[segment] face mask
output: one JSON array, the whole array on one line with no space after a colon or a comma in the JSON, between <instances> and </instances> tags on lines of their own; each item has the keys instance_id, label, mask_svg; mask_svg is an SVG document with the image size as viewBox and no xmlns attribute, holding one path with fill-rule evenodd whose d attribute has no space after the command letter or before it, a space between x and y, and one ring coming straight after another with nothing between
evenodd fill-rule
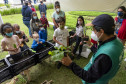
<instances>
[{"instance_id":1,"label":"face mask","mask_svg":"<svg viewBox=\"0 0 126 84\"><path fill-rule=\"evenodd\" d=\"M118 12L118 16L122 17L123 16L123 12Z\"/></svg>"},{"instance_id":2,"label":"face mask","mask_svg":"<svg viewBox=\"0 0 126 84\"><path fill-rule=\"evenodd\" d=\"M40 28L41 31L45 30L43 26L42 28Z\"/></svg>"},{"instance_id":3,"label":"face mask","mask_svg":"<svg viewBox=\"0 0 126 84\"><path fill-rule=\"evenodd\" d=\"M17 34L20 34L22 32L20 31L16 31Z\"/></svg>"},{"instance_id":4,"label":"face mask","mask_svg":"<svg viewBox=\"0 0 126 84\"><path fill-rule=\"evenodd\" d=\"M35 19L37 19L37 16L32 17Z\"/></svg>"},{"instance_id":5,"label":"face mask","mask_svg":"<svg viewBox=\"0 0 126 84\"><path fill-rule=\"evenodd\" d=\"M92 31L91 36L91 37L94 41L98 41L98 37L97 36L94 32L95 31Z\"/></svg>"},{"instance_id":6,"label":"face mask","mask_svg":"<svg viewBox=\"0 0 126 84\"><path fill-rule=\"evenodd\" d=\"M97 34L94 33L94 31L92 31L91 38L95 41L99 41L99 40L101 37L103 33L98 37ZM97 33L98 33L98 32L97 31Z\"/></svg>"},{"instance_id":7,"label":"face mask","mask_svg":"<svg viewBox=\"0 0 126 84\"><path fill-rule=\"evenodd\" d=\"M13 33L13 32L9 33L6 33L7 36L12 37Z\"/></svg>"},{"instance_id":8,"label":"face mask","mask_svg":"<svg viewBox=\"0 0 126 84\"><path fill-rule=\"evenodd\" d=\"M80 21L78 21L78 24L81 25L83 23Z\"/></svg>"},{"instance_id":9,"label":"face mask","mask_svg":"<svg viewBox=\"0 0 126 84\"><path fill-rule=\"evenodd\" d=\"M38 42L39 40L39 38L35 38L34 40Z\"/></svg>"},{"instance_id":10,"label":"face mask","mask_svg":"<svg viewBox=\"0 0 126 84\"><path fill-rule=\"evenodd\" d=\"M60 25L60 29L64 29L64 25Z\"/></svg>"},{"instance_id":11,"label":"face mask","mask_svg":"<svg viewBox=\"0 0 126 84\"><path fill-rule=\"evenodd\" d=\"M57 8L56 11L59 12L60 10L60 8Z\"/></svg>"}]
</instances>

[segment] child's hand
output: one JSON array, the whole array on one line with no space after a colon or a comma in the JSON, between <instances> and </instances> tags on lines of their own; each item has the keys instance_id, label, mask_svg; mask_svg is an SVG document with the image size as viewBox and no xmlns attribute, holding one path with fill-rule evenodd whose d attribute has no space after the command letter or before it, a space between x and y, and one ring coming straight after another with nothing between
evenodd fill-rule
<instances>
[{"instance_id":1,"label":"child's hand","mask_svg":"<svg viewBox=\"0 0 126 84\"><path fill-rule=\"evenodd\" d=\"M37 42L38 45L40 42Z\"/></svg>"},{"instance_id":2,"label":"child's hand","mask_svg":"<svg viewBox=\"0 0 126 84\"><path fill-rule=\"evenodd\" d=\"M75 36L70 36L70 38L73 38Z\"/></svg>"},{"instance_id":3,"label":"child's hand","mask_svg":"<svg viewBox=\"0 0 126 84\"><path fill-rule=\"evenodd\" d=\"M81 41L80 44L81 45L84 43Z\"/></svg>"},{"instance_id":4,"label":"child's hand","mask_svg":"<svg viewBox=\"0 0 126 84\"><path fill-rule=\"evenodd\" d=\"M42 44L42 42L39 43Z\"/></svg>"}]
</instances>

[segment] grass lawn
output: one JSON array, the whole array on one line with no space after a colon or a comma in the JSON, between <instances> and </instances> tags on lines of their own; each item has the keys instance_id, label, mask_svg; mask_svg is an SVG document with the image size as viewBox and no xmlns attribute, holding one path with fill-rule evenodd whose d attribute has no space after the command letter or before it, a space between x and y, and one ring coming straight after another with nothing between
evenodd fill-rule
<instances>
[{"instance_id":1,"label":"grass lawn","mask_svg":"<svg viewBox=\"0 0 126 84\"><path fill-rule=\"evenodd\" d=\"M5 6L4 4L0 4L0 7Z\"/></svg>"},{"instance_id":2,"label":"grass lawn","mask_svg":"<svg viewBox=\"0 0 126 84\"><path fill-rule=\"evenodd\" d=\"M59 69L57 69L54 63L52 63L48 62L48 58L47 60L42 62L43 63L37 64L37 65L30 68L30 74L32 81L27 84L39 84L45 80L53 80L54 84L82 84L80 78L74 75L72 71L63 66ZM22 19L22 15L20 14L14 14L16 15L12 15L2 16L2 18L4 22L4 23L9 22L12 24L16 24L15 23L20 25L22 31L23 30L25 32L28 37L29 37L28 31L28 29L23 23ZM124 66L126 66L126 62L123 61L121 65L121 67L116 76L111 80L109 84L125 84L126 82L126 69L125 71ZM76 26L77 17L81 14L79 13L84 14L82 13L78 11L79 12L75 12L78 14L75 14L71 12L66 12L66 25L70 28L76 29L75 28L75 24ZM80 60L76 60L75 58L74 62L75 62L82 67L84 67L88 62L90 60L91 54L90 54L89 58L85 59L87 58L81 58ZM95 14L91 16L89 15L90 16L89 18L87 13L87 16L83 15L86 20L86 23L91 22L95 17L97 12L95 13L93 13ZM53 28L51 25L49 29L48 27L48 36L49 38L47 39L52 39L53 33ZM48 20L52 22L51 16L52 16L53 9L49 10L48 9L47 14ZM3 52L5 53L0 53L0 59L4 58L7 53L8 52ZM30 37L29 40L30 38L30 42L28 44L29 48L30 47L32 43L32 39ZM91 32L90 28L88 31L87 29L87 33L90 37ZM1 35L0 34L0 39L4 38ZM38 11L37 11L39 18L40 16L40 15ZM126 52L125 50L125 54L126 56ZM115 16L115 14L112 15ZM6 82L2 83L5 84L5 83Z\"/></svg>"}]
</instances>

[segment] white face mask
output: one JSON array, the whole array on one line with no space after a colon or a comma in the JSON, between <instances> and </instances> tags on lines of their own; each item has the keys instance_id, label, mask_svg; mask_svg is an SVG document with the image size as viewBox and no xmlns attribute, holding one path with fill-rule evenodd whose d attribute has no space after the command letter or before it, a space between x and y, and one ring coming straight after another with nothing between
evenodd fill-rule
<instances>
[{"instance_id":1,"label":"white face mask","mask_svg":"<svg viewBox=\"0 0 126 84\"><path fill-rule=\"evenodd\" d=\"M94 33L94 31L92 31L91 38L95 41L99 41L99 40L103 34L103 32L98 38L97 34ZM98 33L98 32L97 31L97 33Z\"/></svg>"},{"instance_id":2,"label":"white face mask","mask_svg":"<svg viewBox=\"0 0 126 84\"><path fill-rule=\"evenodd\" d=\"M95 31L92 31L91 36L91 37L94 41L98 41L99 40L97 36L94 32Z\"/></svg>"},{"instance_id":3,"label":"white face mask","mask_svg":"<svg viewBox=\"0 0 126 84\"><path fill-rule=\"evenodd\" d=\"M39 38L35 38L34 40L38 42L39 40Z\"/></svg>"},{"instance_id":4,"label":"white face mask","mask_svg":"<svg viewBox=\"0 0 126 84\"><path fill-rule=\"evenodd\" d=\"M56 11L59 12L60 10L60 8L57 8Z\"/></svg>"}]
</instances>

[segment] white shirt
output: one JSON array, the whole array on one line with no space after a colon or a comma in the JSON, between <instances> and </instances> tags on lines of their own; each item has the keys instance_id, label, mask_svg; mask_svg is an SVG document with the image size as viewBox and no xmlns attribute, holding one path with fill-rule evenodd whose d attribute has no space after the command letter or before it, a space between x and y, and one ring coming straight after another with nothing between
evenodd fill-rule
<instances>
[{"instance_id":1,"label":"white shirt","mask_svg":"<svg viewBox=\"0 0 126 84\"><path fill-rule=\"evenodd\" d=\"M66 48L67 44L67 38L69 35L69 33L67 29L60 30L62 29L58 28L54 31L54 35L52 36L55 36L57 41L58 41L64 45ZM58 47L61 45L57 43L56 42L55 46Z\"/></svg>"},{"instance_id":2,"label":"white shirt","mask_svg":"<svg viewBox=\"0 0 126 84\"><path fill-rule=\"evenodd\" d=\"M82 37L84 35L83 28L82 26L78 26L77 28L76 26L76 35L80 37Z\"/></svg>"}]
</instances>

